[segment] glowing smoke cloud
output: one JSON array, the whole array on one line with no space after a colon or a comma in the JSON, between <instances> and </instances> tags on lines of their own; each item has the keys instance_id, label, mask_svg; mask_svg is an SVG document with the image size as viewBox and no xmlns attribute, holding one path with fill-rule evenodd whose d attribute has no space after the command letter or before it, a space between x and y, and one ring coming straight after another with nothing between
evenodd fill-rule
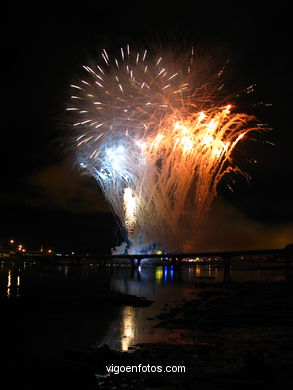
<instances>
[{"instance_id":1,"label":"glowing smoke cloud","mask_svg":"<svg viewBox=\"0 0 293 390\"><path fill-rule=\"evenodd\" d=\"M79 162L98 182L114 212L120 219L128 236L127 240L132 243L131 251L135 253L156 243L166 250L180 250L191 231L194 233L199 227L216 194L217 185L225 174L232 171L243 172L232 162L231 153L244 134L260 128L248 126L254 118L245 114L235 113L234 107L226 102L216 105L214 93L210 93L207 84L201 85L197 72L193 52L185 65L173 60L164 61L162 57L151 58L146 51L133 54L127 46L122 48L117 58L111 58L105 49L101 54L101 62L93 66L84 66L85 76L78 84L72 85L72 103L66 110L76 112L77 121L73 125L76 131L75 138ZM187 221L192 221L192 230L190 225Z\"/></svg>"}]
</instances>

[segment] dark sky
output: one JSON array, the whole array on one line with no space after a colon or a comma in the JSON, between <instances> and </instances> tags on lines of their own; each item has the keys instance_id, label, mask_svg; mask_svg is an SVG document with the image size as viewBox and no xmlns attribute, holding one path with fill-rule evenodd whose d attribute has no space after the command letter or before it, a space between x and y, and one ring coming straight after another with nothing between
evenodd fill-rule
<instances>
[{"instance_id":1,"label":"dark sky","mask_svg":"<svg viewBox=\"0 0 293 390\"><path fill-rule=\"evenodd\" d=\"M186 47L195 43L201 55L220 65L230 59L226 70L228 83L240 88L256 83L256 89L252 102L273 103L269 108L248 108L273 130L261 138L259 143L243 143L244 152L258 160L258 164L244 164L252 178L249 184L240 178L231 194L224 182L219 189L219 196L201 233L202 243L200 249L278 247L293 242L293 215L291 178L292 174L292 151L293 131L291 122L292 102L292 26L290 9L273 6L259 9L247 4L233 9L228 7L198 6L198 2L179 2L174 9L169 2L161 2L159 10L157 5L130 3L123 9L111 3L100 6L74 6L67 10L18 8L7 13L1 28L2 60L3 65L1 91L3 99L1 129L1 193L0 198L1 216L0 243L4 246L11 237L36 250L41 245L62 250L104 251L119 243L120 237L117 225L94 180L82 174L75 164L73 151L67 146L70 130L64 110L70 93L68 87L80 74L81 66L97 55L100 48L116 49L128 42L142 48L147 44L167 43L176 47ZM271 145L260 141L267 140L276 145Z\"/></svg>"}]
</instances>

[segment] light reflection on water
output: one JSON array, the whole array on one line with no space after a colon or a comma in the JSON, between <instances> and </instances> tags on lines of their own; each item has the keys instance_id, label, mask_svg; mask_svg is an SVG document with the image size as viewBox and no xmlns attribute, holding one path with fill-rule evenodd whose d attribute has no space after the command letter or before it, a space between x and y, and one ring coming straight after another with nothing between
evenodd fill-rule
<instances>
[{"instance_id":1,"label":"light reflection on water","mask_svg":"<svg viewBox=\"0 0 293 390\"><path fill-rule=\"evenodd\" d=\"M129 306L125 306L122 311L121 328L121 350L124 351L128 351L128 349L132 342L135 337L135 333L136 323L135 319L136 317L134 308Z\"/></svg>"},{"instance_id":2,"label":"light reflection on water","mask_svg":"<svg viewBox=\"0 0 293 390\"><path fill-rule=\"evenodd\" d=\"M16 297L20 296L20 289L21 281L20 270L19 268L15 269L14 266L10 266L7 270L7 274L6 277L7 279L5 293L6 297L8 298L12 296L16 296ZM1 279L1 290L3 289L4 291L4 283L2 283L2 276ZM1 268L1 274L3 274L3 265ZM3 295L2 290L0 295Z\"/></svg>"},{"instance_id":3,"label":"light reflection on water","mask_svg":"<svg viewBox=\"0 0 293 390\"><path fill-rule=\"evenodd\" d=\"M180 268L173 265L143 265L135 270L129 267L113 266L102 268L94 265L81 267L62 266L46 268L29 263L25 264L1 264L0 273L0 295L8 298L28 295L33 296L38 294L40 289L61 298L67 294L94 295L100 293L107 294L113 292L120 292L126 294L131 294L152 300L153 304L149 307L113 306L109 310L113 311L113 316L106 319L100 304L96 305L95 309L100 315L100 320L92 326L102 327L100 321L108 321L105 326L106 332L102 335L96 327L96 337L92 332L90 337L86 332L81 338L91 337L88 341L90 345L97 346L107 343L111 349L126 351L132 346L138 343L156 340L161 337L167 339L173 337L152 326L157 322L155 317L171 306L180 304L182 300L193 298L200 287L196 286L195 282L201 280L213 283L223 280L223 269L210 265L185 265ZM256 270L235 270L231 272L232 280L238 281L253 280L283 280L291 270L278 269L274 270ZM73 321L71 327L76 326L75 332L79 333L78 322L75 326Z\"/></svg>"},{"instance_id":4,"label":"light reflection on water","mask_svg":"<svg viewBox=\"0 0 293 390\"><path fill-rule=\"evenodd\" d=\"M8 276L7 287L7 297L11 296L10 295L11 283L11 269L8 270L8 274L7 278Z\"/></svg>"},{"instance_id":5,"label":"light reflection on water","mask_svg":"<svg viewBox=\"0 0 293 390\"><path fill-rule=\"evenodd\" d=\"M145 297L154 301L151 306L144 308L123 308L118 319L113 321L103 339L98 341L96 345L108 344L113 349L127 351L129 347L144 342L161 341L169 339L173 341L172 332L152 327L158 322L155 317L170 306L180 304L181 300L193 298L199 289L195 287L195 280L201 280L213 283L223 280L223 273L222 269L209 265L203 266L198 264L194 266L187 266L182 269L169 265L142 268L134 272L132 278L123 275L117 270L114 271L111 288L119 292ZM239 281L250 280L280 280L285 278L284 270L246 270L236 271L232 271L232 278Z\"/></svg>"}]
</instances>

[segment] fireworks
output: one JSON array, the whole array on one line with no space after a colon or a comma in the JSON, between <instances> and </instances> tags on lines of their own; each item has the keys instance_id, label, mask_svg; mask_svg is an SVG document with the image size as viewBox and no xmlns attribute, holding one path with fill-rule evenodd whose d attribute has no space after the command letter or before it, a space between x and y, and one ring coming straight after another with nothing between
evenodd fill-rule
<instances>
[{"instance_id":1,"label":"fireworks","mask_svg":"<svg viewBox=\"0 0 293 390\"><path fill-rule=\"evenodd\" d=\"M80 165L95 177L113 210L122 223L135 253L141 248L151 246L155 243L167 250L180 250L191 232L196 232L216 195L217 186L224 175L229 172L236 171L245 174L234 164L231 154L238 143L246 134L260 128L252 125L254 118L246 114L238 113L232 103L224 102L216 104L217 94L223 87L214 85L214 80L209 84L201 81L197 69L193 50L188 61L180 62L174 59L150 56L147 51L133 53L127 45L116 58L110 56L105 49L101 54L101 61L93 66L84 66L85 76L78 84L71 85L73 93L71 103L67 110L75 113L75 142ZM221 72L215 76L220 78Z\"/></svg>"}]
</instances>

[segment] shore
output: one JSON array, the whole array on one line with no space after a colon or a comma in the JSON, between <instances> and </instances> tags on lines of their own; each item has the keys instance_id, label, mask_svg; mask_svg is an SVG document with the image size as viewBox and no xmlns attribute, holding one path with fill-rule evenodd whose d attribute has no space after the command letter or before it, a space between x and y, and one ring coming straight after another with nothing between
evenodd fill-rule
<instances>
[{"instance_id":1,"label":"shore","mask_svg":"<svg viewBox=\"0 0 293 390\"><path fill-rule=\"evenodd\" d=\"M196 299L184 303L162 314L157 318L162 321L155 326L168 330L171 335L174 331L176 336L173 343L144 344L133 354L133 358L143 364L182 365L186 366L186 372L182 374L146 374L142 380L141 375L134 379L132 374L128 376L130 382L125 382L125 387L133 385L133 381L138 380L142 389L152 387L167 389L242 389L247 388L288 389L293 387L293 289L292 282L287 280L278 282L252 282L211 285L199 283L203 290ZM114 387L120 388L115 379L107 379L113 381Z\"/></svg>"},{"instance_id":2,"label":"shore","mask_svg":"<svg viewBox=\"0 0 293 390\"><path fill-rule=\"evenodd\" d=\"M138 389L240 389L264 386L268 389L293 388L293 283L289 280L275 282L250 282L222 284L211 284L199 281L195 286L200 287L199 293L195 295L195 299L185 301L159 315L154 326L161 329L166 336L164 342L139 344L130 352L113 352L106 346L93 350L67 350L62 357L23 360L1 354L1 386L10 388L39 390L52 389ZM140 365L147 366L184 366L186 373L133 373L107 374L106 365L125 366ZM126 295L126 302L123 303L123 297L113 299L115 304L149 304Z\"/></svg>"}]
</instances>

